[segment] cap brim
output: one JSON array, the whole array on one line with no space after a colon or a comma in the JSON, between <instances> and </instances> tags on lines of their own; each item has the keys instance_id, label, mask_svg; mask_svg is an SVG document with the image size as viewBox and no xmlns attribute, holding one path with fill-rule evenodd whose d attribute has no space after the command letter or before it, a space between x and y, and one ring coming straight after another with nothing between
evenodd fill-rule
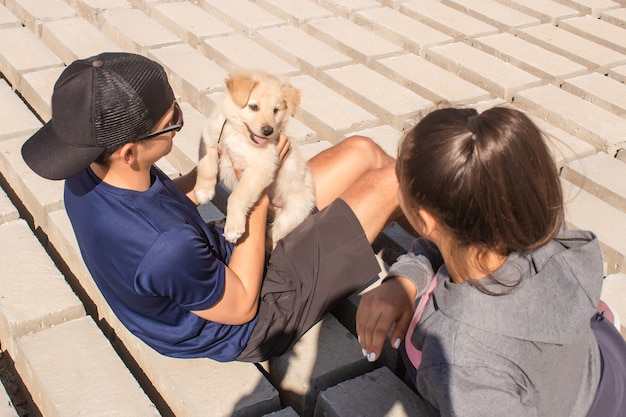
<instances>
[{"instance_id":1,"label":"cap brim","mask_svg":"<svg viewBox=\"0 0 626 417\"><path fill-rule=\"evenodd\" d=\"M53 180L59 180L68 178L78 173L89 166L104 150L104 148L94 147L81 147L69 145L62 140L54 131L53 120L51 120L25 142L21 150L23 159L30 168L36 173L42 177Z\"/></svg>"}]
</instances>

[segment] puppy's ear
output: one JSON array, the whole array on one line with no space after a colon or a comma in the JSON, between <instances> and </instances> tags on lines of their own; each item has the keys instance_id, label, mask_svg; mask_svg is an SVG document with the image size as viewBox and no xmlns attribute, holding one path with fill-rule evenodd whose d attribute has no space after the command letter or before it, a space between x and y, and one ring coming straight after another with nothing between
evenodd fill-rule
<instances>
[{"instance_id":1,"label":"puppy's ear","mask_svg":"<svg viewBox=\"0 0 626 417\"><path fill-rule=\"evenodd\" d=\"M287 107L291 116L294 116L300 105L301 95L299 90L289 84L284 84L282 87L282 93L287 105Z\"/></svg>"},{"instance_id":2,"label":"puppy's ear","mask_svg":"<svg viewBox=\"0 0 626 417\"><path fill-rule=\"evenodd\" d=\"M251 93L257 82L251 78L247 73L238 73L232 75L227 79L225 80L227 88L233 100L239 107L243 108L247 103Z\"/></svg>"}]
</instances>

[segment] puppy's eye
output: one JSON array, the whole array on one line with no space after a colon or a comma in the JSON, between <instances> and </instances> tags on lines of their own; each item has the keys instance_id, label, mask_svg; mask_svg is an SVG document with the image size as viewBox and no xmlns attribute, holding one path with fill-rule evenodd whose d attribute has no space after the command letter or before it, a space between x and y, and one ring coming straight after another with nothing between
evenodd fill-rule
<instances>
[{"instance_id":1,"label":"puppy's eye","mask_svg":"<svg viewBox=\"0 0 626 417\"><path fill-rule=\"evenodd\" d=\"M250 110L255 111L255 112L258 111L258 105L256 104L249 104L248 106Z\"/></svg>"},{"instance_id":2,"label":"puppy's eye","mask_svg":"<svg viewBox=\"0 0 626 417\"><path fill-rule=\"evenodd\" d=\"M274 108L274 114L277 114L279 112L279 108Z\"/></svg>"}]
</instances>

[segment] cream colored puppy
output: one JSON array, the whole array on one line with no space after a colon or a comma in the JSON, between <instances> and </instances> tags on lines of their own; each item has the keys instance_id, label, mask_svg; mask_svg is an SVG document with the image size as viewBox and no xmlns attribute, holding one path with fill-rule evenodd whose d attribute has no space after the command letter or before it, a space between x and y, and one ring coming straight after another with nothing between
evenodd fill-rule
<instances>
[{"instance_id":1,"label":"cream colored puppy","mask_svg":"<svg viewBox=\"0 0 626 417\"><path fill-rule=\"evenodd\" d=\"M240 71L226 78L227 93L224 93L222 106L211 118L203 132L195 193L199 203L204 204L213 198L217 181L221 179L231 193L228 199L224 236L228 240L235 243L245 231L248 212L260 197L262 191L268 187L271 204L270 222L268 226L267 245L269 250L308 216L315 206L315 194L313 178L305 160L293 143L278 172L277 167L279 160L277 145L280 132L287 119L295 114L300 104L300 91L288 83L272 75L256 71ZM233 161L243 172L238 182L232 166Z\"/></svg>"}]
</instances>

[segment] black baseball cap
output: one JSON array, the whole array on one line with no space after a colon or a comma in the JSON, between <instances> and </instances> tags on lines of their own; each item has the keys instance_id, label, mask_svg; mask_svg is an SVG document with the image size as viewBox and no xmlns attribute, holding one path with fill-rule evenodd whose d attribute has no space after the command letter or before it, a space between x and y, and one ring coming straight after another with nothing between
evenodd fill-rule
<instances>
[{"instance_id":1,"label":"black baseball cap","mask_svg":"<svg viewBox=\"0 0 626 417\"><path fill-rule=\"evenodd\" d=\"M52 117L44 126L26 141L22 147L22 156L29 167L36 173L44 178L57 180L71 177L86 168L99 157L106 148L115 148L138 139L149 132L170 108L174 100L174 95L164 70L159 64L143 56L129 53L103 53L92 57L75 61L66 67L55 84L51 101Z\"/></svg>"}]
</instances>

